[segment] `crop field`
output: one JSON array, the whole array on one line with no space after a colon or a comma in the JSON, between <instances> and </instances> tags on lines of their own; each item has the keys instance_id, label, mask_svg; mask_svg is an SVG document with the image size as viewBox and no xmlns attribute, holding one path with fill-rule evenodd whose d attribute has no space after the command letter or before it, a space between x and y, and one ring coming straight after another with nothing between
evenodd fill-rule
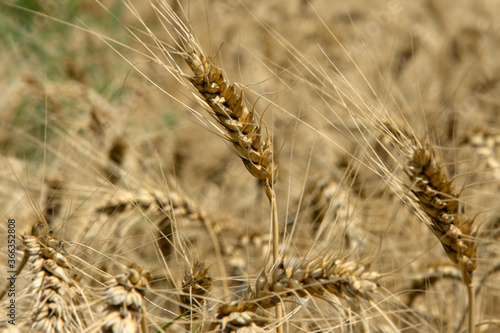
<instances>
[{"instance_id":1,"label":"crop field","mask_svg":"<svg viewBox=\"0 0 500 333\"><path fill-rule=\"evenodd\" d=\"M240 332L442 332L447 333L500 332L500 39L500 0L427 0L411 1L243 0L81 0L0 0L0 266L0 332Z\"/></svg>"}]
</instances>

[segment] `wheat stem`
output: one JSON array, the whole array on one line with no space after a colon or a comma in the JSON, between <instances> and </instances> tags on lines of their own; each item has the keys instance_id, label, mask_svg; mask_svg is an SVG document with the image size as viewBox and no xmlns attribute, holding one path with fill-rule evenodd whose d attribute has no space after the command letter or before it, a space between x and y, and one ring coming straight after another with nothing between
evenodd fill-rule
<instances>
[{"instance_id":1,"label":"wheat stem","mask_svg":"<svg viewBox=\"0 0 500 333\"><path fill-rule=\"evenodd\" d=\"M469 306L469 333L475 333L475 318L474 314L475 310L475 295L474 284L471 280L467 285L468 290Z\"/></svg>"},{"instance_id":2,"label":"wheat stem","mask_svg":"<svg viewBox=\"0 0 500 333\"><path fill-rule=\"evenodd\" d=\"M270 198L272 213L272 240L273 264L275 264L278 262L279 254L279 231L278 216L277 207L276 196L274 188L269 185L267 191L271 193ZM283 333L283 326L278 323L282 320L284 315L283 310L280 304L276 304L276 317L278 322L277 331L279 333Z\"/></svg>"}]
</instances>

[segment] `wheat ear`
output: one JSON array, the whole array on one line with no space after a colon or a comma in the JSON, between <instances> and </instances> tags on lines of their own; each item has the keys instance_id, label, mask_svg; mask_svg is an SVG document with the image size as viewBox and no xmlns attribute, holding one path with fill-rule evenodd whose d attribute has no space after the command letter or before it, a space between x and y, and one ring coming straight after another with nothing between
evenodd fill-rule
<instances>
[{"instance_id":1,"label":"wheat ear","mask_svg":"<svg viewBox=\"0 0 500 333\"><path fill-rule=\"evenodd\" d=\"M254 177L264 182L267 197L270 201L273 215L272 231L273 237L273 258L276 263L278 259L279 235L277 209L274 187L273 186L277 179L278 168L274 160L272 145L270 138L263 135L261 127L253 110L249 110L245 104L243 93L233 84L227 83L223 71L201 53L194 51L185 54L185 60L195 75L194 77L187 77L202 96L204 100L209 106L213 115L226 131L228 140L232 143L247 169Z\"/></svg>"},{"instance_id":2,"label":"wheat ear","mask_svg":"<svg viewBox=\"0 0 500 333\"><path fill-rule=\"evenodd\" d=\"M434 151L430 148L416 148L410 150L408 157L407 174L413 183L412 190L418 204L430 219L429 227L440 241L448 256L454 263L460 265L463 280L468 289L469 307L469 333L475 332L474 305L475 299L474 294L473 273L476 268L477 252L477 245L474 239L477 234L477 228L473 228L474 220L467 216L459 201L459 195L455 191L452 182L447 175L446 169L437 161Z\"/></svg>"},{"instance_id":3,"label":"wheat ear","mask_svg":"<svg viewBox=\"0 0 500 333\"><path fill-rule=\"evenodd\" d=\"M108 286L105 293L105 301L107 304L107 310L101 328L103 333L117 333L148 332L145 315L144 300L145 291L149 288L149 282L153 278L150 272L137 265L132 264L126 274L122 274L112 278L107 284ZM139 326L138 321L141 317L141 322Z\"/></svg>"},{"instance_id":4,"label":"wheat ear","mask_svg":"<svg viewBox=\"0 0 500 333\"><path fill-rule=\"evenodd\" d=\"M469 333L475 332L474 308L475 297L474 295L473 274L476 268L477 252L477 244L475 240L478 231L474 224L474 220L465 214L465 208L460 203L460 195L455 191L453 182L448 176L445 167L439 162L433 149L429 146L424 147L414 135L401 130L391 123L381 120L383 131L403 152L406 159L405 171L412 182L410 189L414 196L409 196L428 217L427 225L439 240L451 261L459 266L461 270L462 279L468 289L469 307Z\"/></svg>"},{"instance_id":5,"label":"wheat ear","mask_svg":"<svg viewBox=\"0 0 500 333\"><path fill-rule=\"evenodd\" d=\"M382 275L376 272L369 271L367 265L353 261L328 257L318 257L314 259L304 259L285 265L282 261L269 272L262 271L255 284L255 288L247 294L246 299L222 305L218 311L220 319L236 312L254 312L259 308L270 308L280 303L283 298L296 296L303 297L308 295L319 297L325 294L331 294L339 297L358 298L370 300L372 294L376 293L378 289L378 281Z\"/></svg>"},{"instance_id":6,"label":"wheat ear","mask_svg":"<svg viewBox=\"0 0 500 333\"><path fill-rule=\"evenodd\" d=\"M83 328L81 319L77 310L77 306L78 301L82 295L80 289L77 284L78 276L71 273L73 267L62 252L63 250L62 243L48 234L39 237L28 235L22 235L23 243L26 248L26 252L29 256L30 271L34 275L30 288L34 298L34 305L32 309L31 320L31 329L36 332L40 331L47 332L81 332Z\"/></svg>"},{"instance_id":7,"label":"wheat ear","mask_svg":"<svg viewBox=\"0 0 500 333\"><path fill-rule=\"evenodd\" d=\"M273 147L270 138L264 135L253 109L249 110L246 106L243 93L233 84L228 83L222 70L213 63L211 59L207 58L200 52L194 51L185 53L185 60L195 75L187 78L201 95L210 108L212 116L217 120L227 133L227 140L231 142L250 174L264 183L266 196L270 200L272 216L272 247L273 261L277 263L279 256L279 234L277 206L274 185L277 179L278 171L277 165L274 161ZM279 321L283 316L281 307L277 306L276 312ZM281 333L282 329L280 325L277 330Z\"/></svg>"},{"instance_id":8,"label":"wheat ear","mask_svg":"<svg viewBox=\"0 0 500 333\"><path fill-rule=\"evenodd\" d=\"M406 160L405 171L412 183L410 189L414 196L410 197L428 217L430 223L426 223L440 241L448 256L452 262L460 266L464 282L468 285L472 282L472 276L476 267L477 251L477 245L474 239L477 234L477 228L473 228L474 220L467 216L464 208L460 203L460 196L454 189L453 181L449 178L445 167L438 160L434 151L431 146L424 147L414 135L401 130L389 122L381 121L383 132L402 150Z\"/></svg>"}]
</instances>

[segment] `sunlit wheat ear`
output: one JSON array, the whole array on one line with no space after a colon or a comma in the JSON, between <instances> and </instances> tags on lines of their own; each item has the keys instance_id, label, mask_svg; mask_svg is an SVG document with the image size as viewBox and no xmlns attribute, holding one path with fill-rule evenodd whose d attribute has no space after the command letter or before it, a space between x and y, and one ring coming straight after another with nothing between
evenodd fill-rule
<instances>
[{"instance_id":1,"label":"sunlit wheat ear","mask_svg":"<svg viewBox=\"0 0 500 333\"><path fill-rule=\"evenodd\" d=\"M474 220L465 214L465 209L461 203L459 194L455 191L453 182L448 176L446 169L443 164L439 162L432 147L422 145L418 139L413 135L400 130L391 124L384 123L384 128L396 145L403 151L406 160L405 171L411 181L410 190L414 196L409 196L428 217L428 226L440 241L451 261L460 266L465 284L471 284L473 272L476 268L477 252L477 242L475 238L477 234L477 227L474 227Z\"/></svg>"},{"instance_id":2,"label":"sunlit wheat ear","mask_svg":"<svg viewBox=\"0 0 500 333\"><path fill-rule=\"evenodd\" d=\"M446 169L438 160L432 147L422 145L414 135L403 132L391 125L383 124L384 130L392 140L395 145L403 152L406 162L404 169L412 183L408 195L427 217L425 220L427 225L439 240L451 261L459 266L461 270L462 279L468 290L469 333L475 332L475 293L473 279L473 274L476 268L478 245L476 238L478 227L474 225L474 220L465 214L465 209L461 203L459 193L455 192L452 180L448 177Z\"/></svg>"},{"instance_id":3,"label":"sunlit wheat ear","mask_svg":"<svg viewBox=\"0 0 500 333\"><path fill-rule=\"evenodd\" d=\"M212 114L225 130L227 134L227 138L233 145L247 169L254 177L262 181L270 188L277 180L278 168L273 159L273 150L270 138L263 132L260 122L253 110L247 108L242 91L233 84L228 83L222 70L214 64L212 60L197 52L193 51L185 55L185 60L195 75L188 78L210 107Z\"/></svg>"},{"instance_id":4,"label":"sunlit wheat ear","mask_svg":"<svg viewBox=\"0 0 500 333\"><path fill-rule=\"evenodd\" d=\"M34 275L30 289L32 293L34 302L31 311L31 329L36 332L40 331L45 332L80 332L84 330L83 321L78 311L78 304L82 299L82 295L77 280L72 278L79 276L72 273L73 266L69 262L63 253L62 243L49 235L48 234L39 237L23 235L23 243L26 248L26 252L29 256L28 262L30 266L29 271Z\"/></svg>"},{"instance_id":5,"label":"sunlit wheat ear","mask_svg":"<svg viewBox=\"0 0 500 333\"><path fill-rule=\"evenodd\" d=\"M462 280L462 276L456 266L449 264L448 266L444 265L433 267L426 272L417 275L412 277L413 282L412 283L410 290L412 290L408 295L408 299L406 303L408 306L412 306L414 302L419 295L425 295L424 291L430 288L434 284L438 281L442 279L450 279L460 281Z\"/></svg>"},{"instance_id":6,"label":"sunlit wheat ear","mask_svg":"<svg viewBox=\"0 0 500 333\"><path fill-rule=\"evenodd\" d=\"M229 226L210 218L208 214L199 207L191 200L181 193L171 190L167 194L162 191L156 191L145 189L140 190L120 191L114 194L112 198L95 208L95 213L115 217L120 214L126 215L131 214L135 211L140 211L145 214L154 213L159 235L158 245L165 256L172 252L173 240L172 236L173 230L172 224L179 218L186 222L189 221L190 226L185 225L186 228L190 228L198 230L200 227L205 228L212 237L213 242L218 242L222 237L220 233Z\"/></svg>"},{"instance_id":7,"label":"sunlit wheat ear","mask_svg":"<svg viewBox=\"0 0 500 333\"><path fill-rule=\"evenodd\" d=\"M195 51L184 53L185 60L195 75L188 78L210 108L213 117L218 121L225 131L227 140L231 142L250 174L264 183L266 195L271 205L272 260L276 263L279 259L279 233L277 204L274 186L278 175L278 167L274 160L273 146L269 137L264 132L253 110L247 110L243 94L235 85L228 83L221 68L217 67L211 60L195 49ZM282 319L281 308L276 309L278 319ZM281 327L277 331L282 332Z\"/></svg>"},{"instance_id":8,"label":"sunlit wheat ear","mask_svg":"<svg viewBox=\"0 0 500 333\"><path fill-rule=\"evenodd\" d=\"M381 277L380 273L369 271L367 265L353 261L328 257L318 257L314 259L303 259L292 262L286 265L282 261L269 272L262 271L255 284L255 288L250 291L245 300L237 301L221 306L218 311L221 319L235 312L244 312L249 311L254 312L259 308L270 308L280 303L285 298L296 296L301 297L311 296L320 297L326 294L330 294L342 298L370 300L372 295L378 292L378 281Z\"/></svg>"},{"instance_id":9,"label":"sunlit wheat ear","mask_svg":"<svg viewBox=\"0 0 500 333\"><path fill-rule=\"evenodd\" d=\"M145 292L149 287L149 283L152 279L151 273L137 265L133 264L126 273L117 276L108 281L104 301L107 305L106 311L101 328L104 333L117 333L148 332L145 315L144 298Z\"/></svg>"},{"instance_id":10,"label":"sunlit wheat ear","mask_svg":"<svg viewBox=\"0 0 500 333\"><path fill-rule=\"evenodd\" d=\"M54 228L57 218L61 212L62 207L63 197L60 192L63 191L63 182L57 178L53 178L48 180L48 188L47 193L45 197L45 207L43 215L47 223L50 228Z\"/></svg>"},{"instance_id":11,"label":"sunlit wheat ear","mask_svg":"<svg viewBox=\"0 0 500 333\"><path fill-rule=\"evenodd\" d=\"M430 148L415 148L408 151L408 158L407 173L412 183L411 191L415 196L417 203L428 216L431 222L430 228L440 241L450 259L461 267L465 284L471 283L473 273L476 267L477 253L477 243L475 239L478 229L473 227L474 221L464 213L464 208L460 205L459 196L455 191L452 182L448 177L445 168L438 163L434 151Z\"/></svg>"}]
</instances>

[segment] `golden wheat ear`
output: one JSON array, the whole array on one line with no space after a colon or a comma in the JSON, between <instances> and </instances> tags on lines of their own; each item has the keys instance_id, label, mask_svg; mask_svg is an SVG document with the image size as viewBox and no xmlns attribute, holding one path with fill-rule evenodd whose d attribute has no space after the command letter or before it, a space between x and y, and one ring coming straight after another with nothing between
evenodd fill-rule
<instances>
[{"instance_id":1,"label":"golden wheat ear","mask_svg":"<svg viewBox=\"0 0 500 333\"><path fill-rule=\"evenodd\" d=\"M222 70L214 64L212 60L194 51L185 55L185 60L195 75L188 78L209 106L214 117L227 133L226 137L232 144L245 166L252 176L262 181L270 187L277 181L278 168L273 158L273 151L270 138L264 135L260 124L253 110L249 110L246 105L243 93L233 84L228 83Z\"/></svg>"},{"instance_id":2,"label":"golden wheat ear","mask_svg":"<svg viewBox=\"0 0 500 333\"><path fill-rule=\"evenodd\" d=\"M469 307L469 333L475 332L475 290L473 280L473 274L476 268L478 244L476 238L478 227L474 227L474 220L466 215L464 207L461 206L459 194L455 192L452 180L448 178L447 172L443 165L439 163L431 147L410 149L408 155L408 163L406 171L412 183L411 190L414 195L417 203L430 220L430 228L440 241L448 256L454 263L459 265L462 272L462 279L468 289Z\"/></svg>"},{"instance_id":3,"label":"golden wheat ear","mask_svg":"<svg viewBox=\"0 0 500 333\"><path fill-rule=\"evenodd\" d=\"M196 262L189 266L189 271L186 271L182 284L182 293L180 296L180 310L181 314L190 322L200 319L200 314L206 305L206 299L212 283L212 279L208 274L208 268L206 268L204 263ZM190 324L186 324L186 330L190 330Z\"/></svg>"},{"instance_id":4,"label":"golden wheat ear","mask_svg":"<svg viewBox=\"0 0 500 333\"><path fill-rule=\"evenodd\" d=\"M286 298L311 296L321 298L327 294L346 299L371 300L372 296L378 292L378 284L381 274L369 270L368 265L354 261L349 261L341 258L325 257L315 257L317 258L296 260L287 264L280 262L269 272L263 271L258 278L253 289L248 292L245 299L222 305L218 310L218 318L224 320L233 320L237 318L243 319L247 318L248 324L256 322L250 320L249 313L255 313L259 309L267 309L278 305Z\"/></svg>"},{"instance_id":5,"label":"golden wheat ear","mask_svg":"<svg viewBox=\"0 0 500 333\"><path fill-rule=\"evenodd\" d=\"M430 148L418 148L411 151L408 155L407 173L412 183L411 190L415 197L417 203L430 219L430 227L432 231L440 241L448 256L453 262L461 267L464 281L467 284L471 283L473 273L476 268L477 252L477 243L475 239L478 230L474 226L474 220L468 217L461 206L459 194L455 192L452 181L448 177L445 168L437 161L434 151Z\"/></svg>"},{"instance_id":6,"label":"golden wheat ear","mask_svg":"<svg viewBox=\"0 0 500 333\"><path fill-rule=\"evenodd\" d=\"M23 241L28 257L29 271L33 276L32 283L30 287L33 297L33 305L31 311L31 327L32 331L55 332L81 332L84 328L85 322L80 313L78 304L83 301L81 289L78 285L78 279L73 279L79 275L71 274L74 268L61 251L61 242L47 234L39 237L28 235L23 235Z\"/></svg>"},{"instance_id":7,"label":"golden wheat ear","mask_svg":"<svg viewBox=\"0 0 500 333\"><path fill-rule=\"evenodd\" d=\"M108 285L105 292L105 302L107 306L102 323L101 328L102 332L111 333L148 332L144 298L145 292L149 287L149 283L153 278L151 273L138 265L132 264L129 268L128 272L114 277L108 281Z\"/></svg>"},{"instance_id":8,"label":"golden wheat ear","mask_svg":"<svg viewBox=\"0 0 500 333\"><path fill-rule=\"evenodd\" d=\"M277 206L274 186L278 175L278 167L274 160L273 146L269 137L263 133L262 128L253 110L247 110L243 94L234 84L228 83L222 70L200 52L193 51L185 54L185 60L195 75L188 78L210 108L211 114L219 123L227 134L226 138L233 146L250 174L264 183L266 195L271 205L272 219L271 225L272 241L272 257L275 264L279 259L279 232ZM282 309L278 305L276 309L278 320L282 317ZM282 332L281 325L277 331Z\"/></svg>"}]
</instances>

